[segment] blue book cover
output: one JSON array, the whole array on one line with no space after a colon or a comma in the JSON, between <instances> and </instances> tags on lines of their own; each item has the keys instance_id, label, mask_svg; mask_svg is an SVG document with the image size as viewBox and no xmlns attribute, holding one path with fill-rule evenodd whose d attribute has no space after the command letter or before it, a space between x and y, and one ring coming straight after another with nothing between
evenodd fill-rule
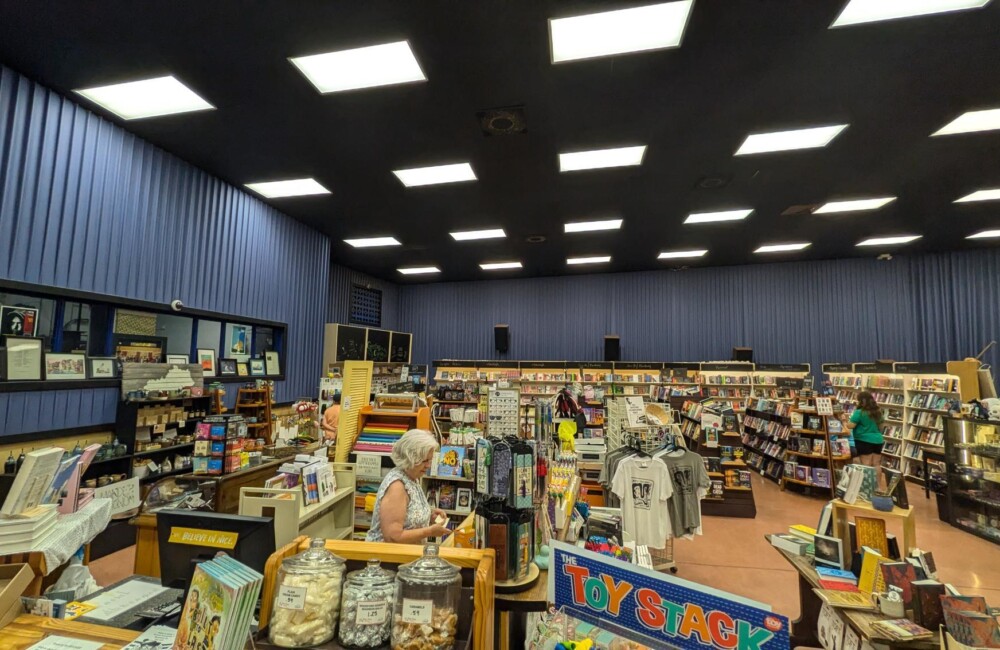
<instances>
[{"instance_id":1,"label":"blue book cover","mask_svg":"<svg viewBox=\"0 0 1000 650\"><path fill-rule=\"evenodd\" d=\"M463 477L463 462L466 456L466 448L457 446L442 446L440 452L440 458L437 469L437 475L444 477Z\"/></svg>"}]
</instances>

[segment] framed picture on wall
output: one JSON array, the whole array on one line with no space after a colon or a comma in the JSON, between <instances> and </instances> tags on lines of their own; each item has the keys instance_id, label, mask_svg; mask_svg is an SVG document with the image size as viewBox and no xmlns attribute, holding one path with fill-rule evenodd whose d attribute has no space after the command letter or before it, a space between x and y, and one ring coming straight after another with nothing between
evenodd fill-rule
<instances>
[{"instance_id":1,"label":"framed picture on wall","mask_svg":"<svg viewBox=\"0 0 1000 650\"><path fill-rule=\"evenodd\" d=\"M230 330L229 347L229 357L242 357L250 354L251 338L251 328L243 325L232 325Z\"/></svg>"},{"instance_id":2,"label":"framed picture on wall","mask_svg":"<svg viewBox=\"0 0 1000 650\"><path fill-rule=\"evenodd\" d=\"M265 376L265 362L263 359L255 358L250 360L250 374L253 376Z\"/></svg>"},{"instance_id":3,"label":"framed picture on wall","mask_svg":"<svg viewBox=\"0 0 1000 650\"><path fill-rule=\"evenodd\" d=\"M411 352L411 333L392 332L390 344L390 362L399 363L409 363Z\"/></svg>"},{"instance_id":4,"label":"framed picture on wall","mask_svg":"<svg viewBox=\"0 0 1000 650\"><path fill-rule=\"evenodd\" d=\"M190 364L190 360L187 355L167 354L166 357L166 363L171 364L178 364L185 365Z\"/></svg>"},{"instance_id":5,"label":"framed picture on wall","mask_svg":"<svg viewBox=\"0 0 1000 650\"><path fill-rule=\"evenodd\" d=\"M264 354L265 366L266 374L270 376L277 376L281 374L280 370L279 355L278 351L265 351Z\"/></svg>"},{"instance_id":6,"label":"framed picture on wall","mask_svg":"<svg viewBox=\"0 0 1000 650\"><path fill-rule=\"evenodd\" d=\"M247 362L237 362L236 366L237 370L237 376L249 376L249 366Z\"/></svg>"},{"instance_id":7,"label":"framed picture on wall","mask_svg":"<svg viewBox=\"0 0 1000 650\"><path fill-rule=\"evenodd\" d=\"M204 377L216 377L216 354L214 349L205 349L199 348L197 351L197 363L202 367Z\"/></svg>"},{"instance_id":8,"label":"framed picture on wall","mask_svg":"<svg viewBox=\"0 0 1000 650\"><path fill-rule=\"evenodd\" d=\"M38 308L15 306L6 306L0 306L0 336L34 337L38 320Z\"/></svg>"},{"instance_id":9,"label":"framed picture on wall","mask_svg":"<svg viewBox=\"0 0 1000 650\"><path fill-rule=\"evenodd\" d=\"M388 362L390 358L390 332L387 330L369 329L367 335L366 353L365 360L376 362Z\"/></svg>"},{"instance_id":10,"label":"framed picture on wall","mask_svg":"<svg viewBox=\"0 0 1000 650\"><path fill-rule=\"evenodd\" d=\"M219 376L237 376L237 363L236 359L224 358L218 360L219 364Z\"/></svg>"},{"instance_id":11,"label":"framed picture on wall","mask_svg":"<svg viewBox=\"0 0 1000 650\"><path fill-rule=\"evenodd\" d=\"M367 332L367 328L343 325L339 325L337 334L336 345L336 361L361 360L365 359Z\"/></svg>"},{"instance_id":12,"label":"framed picture on wall","mask_svg":"<svg viewBox=\"0 0 1000 650\"><path fill-rule=\"evenodd\" d=\"M118 362L116 358L112 357L88 357L89 371L89 377L92 379L112 379L118 376Z\"/></svg>"},{"instance_id":13,"label":"framed picture on wall","mask_svg":"<svg viewBox=\"0 0 1000 650\"><path fill-rule=\"evenodd\" d=\"M56 380L81 380L87 378L86 365L86 356L81 354L45 353L45 378L47 381Z\"/></svg>"},{"instance_id":14,"label":"framed picture on wall","mask_svg":"<svg viewBox=\"0 0 1000 650\"><path fill-rule=\"evenodd\" d=\"M36 381L42 379L43 357L43 339L39 337L23 337L5 336L4 341L5 350L1 359L3 366L0 376L7 381Z\"/></svg>"},{"instance_id":15,"label":"framed picture on wall","mask_svg":"<svg viewBox=\"0 0 1000 650\"><path fill-rule=\"evenodd\" d=\"M130 335L116 335L113 344L114 354L121 362L138 363L162 363L167 345L167 338L161 337Z\"/></svg>"}]
</instances>

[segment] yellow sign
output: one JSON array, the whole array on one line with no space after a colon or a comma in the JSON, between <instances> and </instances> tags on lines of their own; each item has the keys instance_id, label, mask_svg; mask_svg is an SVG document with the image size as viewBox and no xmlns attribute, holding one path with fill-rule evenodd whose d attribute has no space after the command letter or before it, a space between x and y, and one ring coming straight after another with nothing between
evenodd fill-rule
<instances>
[{"instance_id":1,"label":"yellow sign","mask_svg":"<svg viewBox=\"0 0 1000 650\"><path fill-rule=\"evenodd\" d=\"M172 543L200 546L230 550L234 549L238 540L238 533L179 527L172 527L168 541Z\"/></svg>"}]
</instances>

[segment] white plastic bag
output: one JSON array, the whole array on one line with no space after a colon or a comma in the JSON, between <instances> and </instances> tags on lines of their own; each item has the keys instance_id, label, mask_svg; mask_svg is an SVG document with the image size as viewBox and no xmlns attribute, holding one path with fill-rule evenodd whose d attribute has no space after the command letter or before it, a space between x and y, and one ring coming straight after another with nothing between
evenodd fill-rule
<instances>
[{"instance_id":1,"label":"white plastic bag","mask_svg":"<svg viewBox=\"0 0 1000 650\"><path fill-rule=\"evenodd\" d=\"M100 589L87 566L83 565L81 559L78 555L73 557L57 581L47 589L46 593L71 591L75 594L73 600L80 601Z\"/></svg>"}]
</instances>

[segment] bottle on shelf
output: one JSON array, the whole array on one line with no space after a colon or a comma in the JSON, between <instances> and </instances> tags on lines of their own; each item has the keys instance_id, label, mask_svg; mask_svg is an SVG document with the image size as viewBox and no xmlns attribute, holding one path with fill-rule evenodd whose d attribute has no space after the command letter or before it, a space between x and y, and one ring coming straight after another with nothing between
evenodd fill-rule
<instances>
[{"instance_id":1,"label":"bottle on shelf","mask_svg":"<svg viewBox=\"0 0 1000 650\"><path fill-rule=\"evenodd\" d=\"M4 465L4 474L16 474L17 464L12 454L12 451L10 451L9 456Z\"/></svg>"},{"instance_id":2,"label":"bottle on shelf","mask_svg":"<svg viewBox=\"0 0 1000 650\"><path fill-rule=\"evenodd\" d=\"M25 455L22 447L21 452L19 456L16 461L16 467L15 472L19 471L25 460Z\"/></svg>"}]
</instances>

